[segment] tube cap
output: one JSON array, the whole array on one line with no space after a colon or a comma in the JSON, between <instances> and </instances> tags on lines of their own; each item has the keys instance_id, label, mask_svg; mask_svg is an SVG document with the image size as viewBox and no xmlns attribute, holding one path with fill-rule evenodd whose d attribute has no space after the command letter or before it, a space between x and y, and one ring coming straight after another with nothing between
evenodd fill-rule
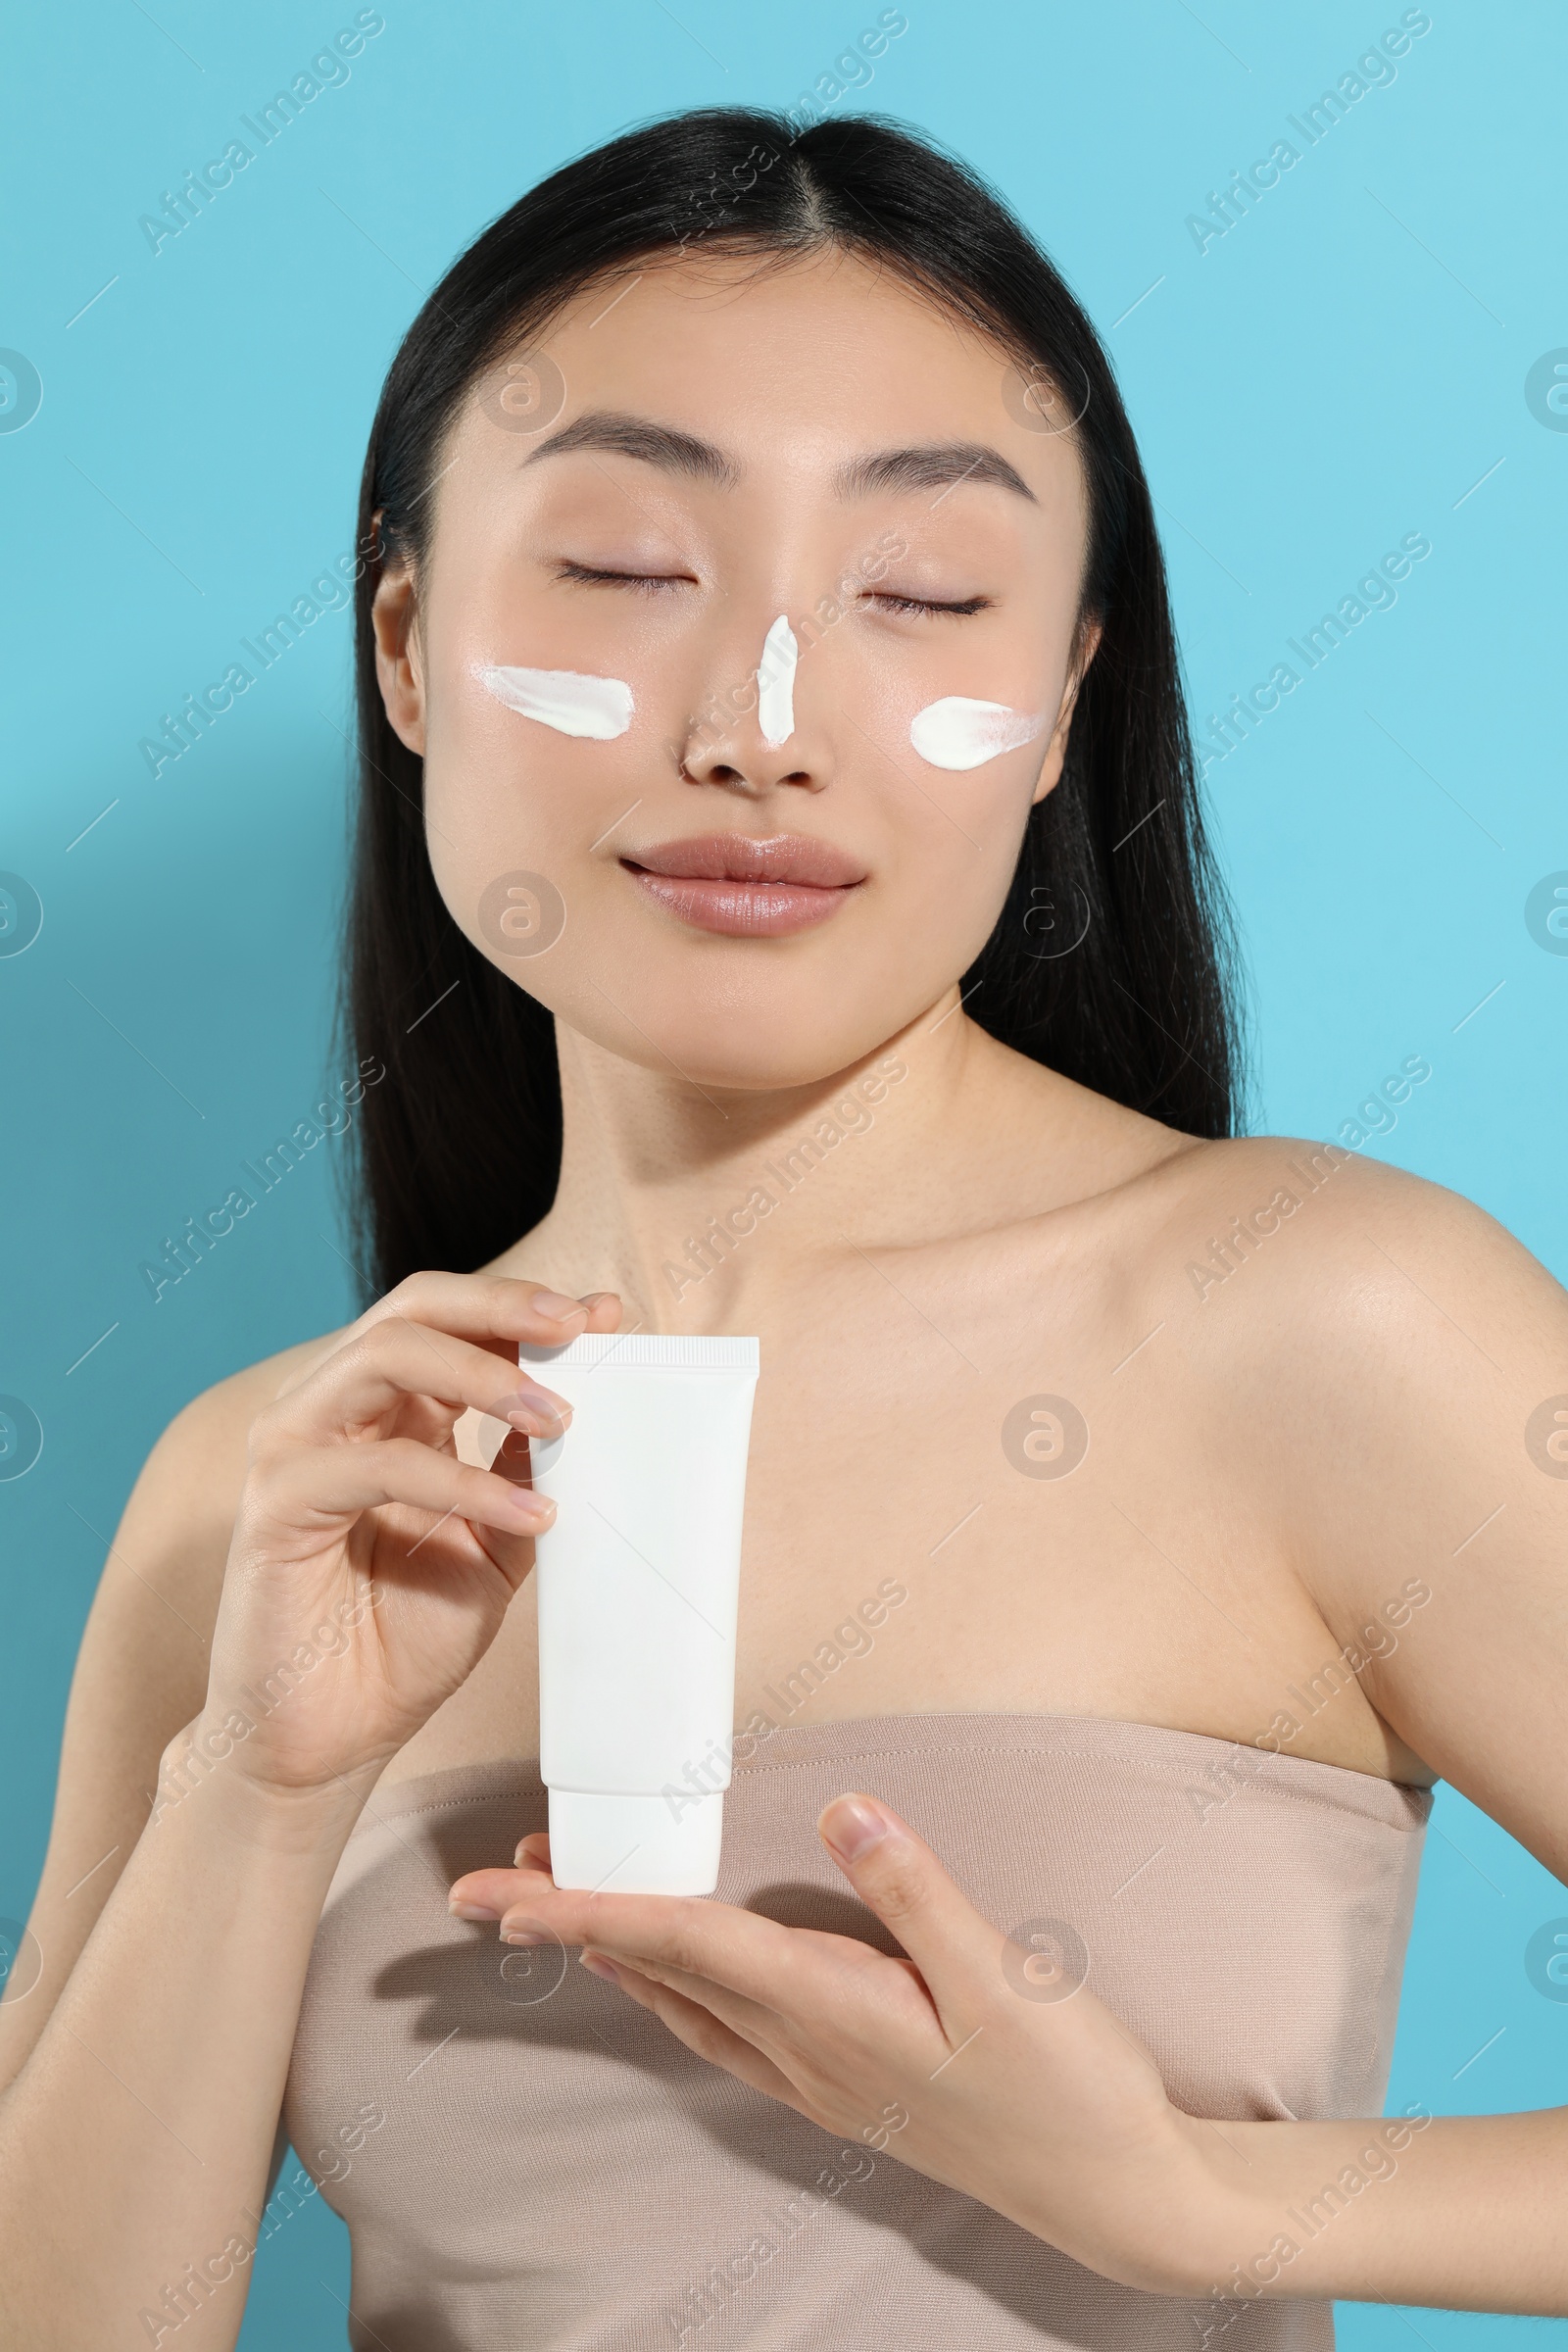
<instances>
[{"instance_id":1,"label":"tube cap","mask_svg":"<svg viewBox=\"0 0 1568 2352\"><path fill-rule=\"evenodd\" d=\"M722 1794L715 1792L694 1797L676 1814L663 1794L594 1793L553 1788L549 1789L549 1824L553 1877L558 1886L608 1891L691 1895L711 1894L717 1884L722 1829Z\"/></svg>"}]
</instances>

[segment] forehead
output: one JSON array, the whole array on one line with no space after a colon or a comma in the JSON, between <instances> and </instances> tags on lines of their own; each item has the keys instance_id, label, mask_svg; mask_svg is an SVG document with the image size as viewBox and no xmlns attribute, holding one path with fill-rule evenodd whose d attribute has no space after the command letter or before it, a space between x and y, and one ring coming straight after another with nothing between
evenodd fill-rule
<instances>
[{"instance_id":1,"label":"forehead","mask_svg":"<svg viewBox=\"0 0 1568 2352\"><path fill-rule=\"evenodd\" d=\"M472 385L455 429L471 451L508 469L578 417L604 411L626 412L686 431L730 461L717 486L739 490L785 479L804 494L842 494L855 479L854 460L896 447L920 448L960 441L998 454L1003 468L979 467L980 480L1011 470L1040 507L1059 516L1083 516L1083 472L1072 433L1050 429L1026 377L1000 343L884 266L839 248L795 258L764 254L655 259L594 282ZM502 400L510 367L542 356L538 432L527 415L507 420ZM858 482L861 490L897 486L870 476Z\"/></svg>"}]
</instances>

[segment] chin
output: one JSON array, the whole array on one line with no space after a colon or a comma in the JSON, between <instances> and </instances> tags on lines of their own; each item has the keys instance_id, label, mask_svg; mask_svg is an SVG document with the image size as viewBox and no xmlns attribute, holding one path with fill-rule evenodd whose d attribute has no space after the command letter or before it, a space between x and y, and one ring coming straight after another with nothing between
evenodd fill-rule
<instances>
[{"instance_id":1,"label":"chin","mask_svg":"<svg viewBox=\"0 0 1568 2352\"><path fill-rule=\"evenodd\" d=\"M559 1017L612 1053L666 1077L677 1073L710 1092L781 1092L819 1085L872 1054L910 1017L909 1012L868 1005L861 996L854 1024L844 1021L845 1004L858 994L846 984L830 1002L814 991L806 996L776 989L720 991L710 973L676 1002L660 1006L659 992L645 983L634 993L613 992L637 1025L622 1022L602 997L558 1007Z\"/></svg>"}]
</instances>

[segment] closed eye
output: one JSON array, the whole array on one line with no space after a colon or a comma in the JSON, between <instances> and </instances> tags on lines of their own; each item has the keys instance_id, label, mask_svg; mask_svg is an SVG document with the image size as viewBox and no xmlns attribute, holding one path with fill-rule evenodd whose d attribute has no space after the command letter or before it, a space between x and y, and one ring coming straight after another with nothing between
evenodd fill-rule
<instances>
[{"instance_id":1,"label":"closed eye","mask_svg":"<svg viewBox=\"0 0 1568 2352\"><path fill-rule=\"evenodd\" d=\"M625 587L637 593L656 595L690 582L689 574L656 574L616 570L586 565L564 559L558 567L559 578L587 584ZM967 616L989 608L993 600L981 594L965 600L946 601L921 599L874 590L862 600L886 611L907 615L938 614Z\"/></svg>"},{"instance_id":2,"label":"closed eye","mask_svg":"<svg viewBox=\"0 0 1568 2352\"><path fill-rule=\"evenodd\" d=\"M879 605L883 610L910 614L951 614L965 617L988 608L993 600L982 594L965 600L950 602L917 599L887 592L873 592L865 601Z\"/></svg>"},{"instance_id":3,"label":"closed eye","mask_svg":"<svg viewBox=\"0 0 1568 2352\"><path fill-rule=\"evenodd\" d=\"M644 594L657 594L689 582L690 574L653 574L613 570L587 566L566 559L558 566L558 575L561 579L593 584L606 584L628 588Z\"/></svg>"}]
</instances>

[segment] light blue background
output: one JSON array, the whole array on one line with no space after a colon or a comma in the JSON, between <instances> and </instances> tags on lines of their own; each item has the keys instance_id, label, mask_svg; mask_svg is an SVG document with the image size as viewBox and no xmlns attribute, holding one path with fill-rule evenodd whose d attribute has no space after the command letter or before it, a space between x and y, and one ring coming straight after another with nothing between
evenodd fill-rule
<instances>
[{"instance_id":1,"label":"light blue background","mask_svg":"<svg viewBox=\"0 0 1568 2352\"><path fill-rule=\"evenodd\" d=\"M11 1812L0 1866L0 1913L25 1915L43 1850L68 1677L108 1537L147 1447L176 1407L215 1379L350 1313L324 1147L156 1307L136 1268L319 1098L344 841L349 626L329 612L157 782L136 746L352 542L355 482L380 377L420 297L482 223L557 164L648 114L698 102L792 103L879 12L872 0L795 0L789 9L626 0L570 10L387 0L384 32L195 222L154 256L136 222L355 16L350 4L95 0L8 14L14 115L4 162L5 304L0 334L41 372L42 409L0 442L8 698L1 858L42 896L42 934L0 970L9 1132L0 1380L42 1418L43 1457L0 1494L6 1644L0 1737ZM1217 832L1243 913L1255 984L1259 1125L1325 1136L1408 1054L1433 1062L1381 1152L1482 1202L1562 1277L1567 961L1531 939L1523 906L1538 878L1568 866L1561 714L1563 490L1568 441L1526 406L1530 365L1568 341L1561 136L1568 23L1557 5L1433 1L1431 32L1231 232L1200 254L1185 220L1401 16L1380 0L1283 9L1254 0L1124 0L1117 7L908 0L908 28L838 112L872 105L932 130L984 169L1045 241L1109 340L1161 509L1197 720L1252 683L1405 532L1427 533L1433 554L1210 778ZM1524 1946L1568 1893L1480 1814L1443 1792L1426 1863L1390 2100L1477 2112L1560 2102L1567 2013L1526 1980ZM317 2200L262 2248L243 2345L304 2352L344 2343L347 2240ZM1347 2306L1347 2346L1499 2346L1563 2325Z\"/></svg>"}]
</instances>

